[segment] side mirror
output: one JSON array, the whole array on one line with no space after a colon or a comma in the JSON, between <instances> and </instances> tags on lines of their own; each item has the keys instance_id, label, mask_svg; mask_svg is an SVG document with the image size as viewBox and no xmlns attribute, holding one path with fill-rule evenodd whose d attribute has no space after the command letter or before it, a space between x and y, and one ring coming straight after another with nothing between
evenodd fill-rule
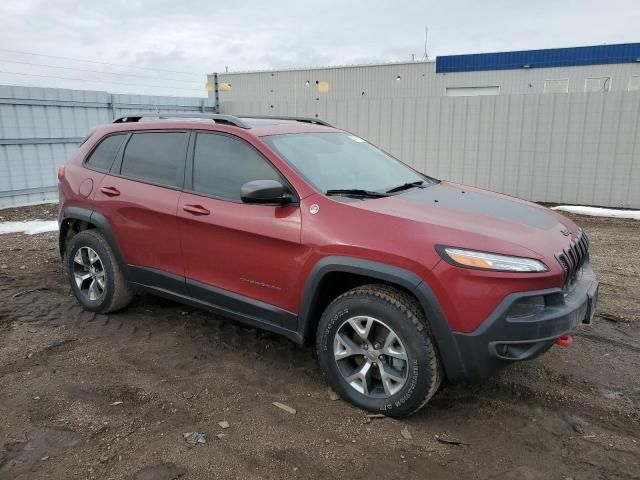
<instances>
[{"instance_id":1,"label":"side mirror","mask_svg":"<svg viewBox=\"0 0 640 480\"><path fill-rule=\"evenodd\" d=\"M241 198L243 202L255 204L283 204L291 202L292 198L291 194L288 188L278 181L272 180L256 180L245 183L241 188Z\"/></svg>"}]
</instances>

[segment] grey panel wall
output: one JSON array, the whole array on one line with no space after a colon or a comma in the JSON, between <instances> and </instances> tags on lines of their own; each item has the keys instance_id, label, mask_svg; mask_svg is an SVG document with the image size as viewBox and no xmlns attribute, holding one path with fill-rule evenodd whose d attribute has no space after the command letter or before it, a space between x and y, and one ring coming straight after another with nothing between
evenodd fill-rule
<instances>
[{"instance_id":1,"label":"grey panel wall","mask_svg":"<svg viewBox=\"0 0 640 480\"><path fill-rule=\"evenodd\" d=\"M640 62L632 64L616 64L569 67L446 73L435 74L435 61L327 68L228 73L218 73L218 82L232 85L230 89L219 91L221 103L243 101L254 101L269 109L272 104L276 110L282 101L313 101L317 98L324 99L388 98L444 96L447 87L477 87L498 86L502 95L543 93L546 79L568 79L569 94L585 92L585 78L611 77L610 91L628 91L631 77L640 75ZM319 93L315 81L328 81L329 92ZM213 83L213 76L208 78Z\"/></svg>"},{"instance_id":2,"label":"grey panel wall","mask_svg":"<svg viewBox=\"0 0 640 480\"><path fill-rule=\"evenodd\" d=\"M13 205L56 200L57 196L56 178L57 168L70 158L78 144L92 126L111 122L116 116L134 112L169 112L214 111L206 98L174 97L110 94L106 92L7 86L0 86L0 208Z\"/></svg>"},{"instance_id":3,"label":"grey panel wall","mask_svg":"<svg viewBox=\"0 0 640 480\"><path fill-rule=\"evenodd\" d=\"M221 112L235 114L250 112L260 114L317 116L341 128L351 131L377 145L418 169L433 176L497 191L536 201L634 208L640 208L640 94L636 92L508 95L472 97L445 97L363 98L314 101L280 102L277 109L270 109L258 101L221 102Z\"/></svg>"}]
</instances>

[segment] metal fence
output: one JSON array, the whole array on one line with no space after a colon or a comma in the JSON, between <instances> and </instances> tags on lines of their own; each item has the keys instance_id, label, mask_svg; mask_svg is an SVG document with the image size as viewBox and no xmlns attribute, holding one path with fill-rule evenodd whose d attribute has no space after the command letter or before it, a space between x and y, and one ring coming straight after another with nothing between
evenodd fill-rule
<instances>
[{"instance_id":1,"label":"metal fence","mask_svg":"<svg viewBox=\"0 0 640 480\"><path fill-rule=\"evenodd\" d=\"M460 97L427 96L392 98L329 98L318 95L318 100L292 99L272 102L262 98L227 100L221 94L220 113L316 116L341 128L351 131L388 151L418 169L433 176L497 191L536 201L632 208L640 208L640 93L618 91L603 93L531 94ZM240 75L235 75L233 88L240 83Z\"/></svg>"},{"instance_id":2,"label":"metal fence","mask_svg":"<svg viewBox=\"0 0 640 480\"><path fill-rule=\"evenodd\" d=\"M105 92L9 86L0 86L0 207L57 200L56 169L67 160L90 128L99 124L110 123L115 117L132 112L210 112L215 111L206 98L112 94Z\"/></svg>"},{"instance_id":3,"label":"metal fence","mask_svg":"<svg viewBox=\"0 0 640 480\"><path fill-rule=\"evenodd\" d=\"M253 96L228 100L220 96L221 113L316 116L368 139L422 171L437 177L490 189L537 201L633 208L640 208L640 93L618 91L603 93L528 94L469 97L407 96L399 98L329 98L318 95L318 99L280 98L274 102ZM213 99L108 94L104 92L0 86L0 207L56 200L56 168L67 160L90 127L109 122L116 116L135 111L169 112L214 111Z\"/></svg>"}]
</instances>

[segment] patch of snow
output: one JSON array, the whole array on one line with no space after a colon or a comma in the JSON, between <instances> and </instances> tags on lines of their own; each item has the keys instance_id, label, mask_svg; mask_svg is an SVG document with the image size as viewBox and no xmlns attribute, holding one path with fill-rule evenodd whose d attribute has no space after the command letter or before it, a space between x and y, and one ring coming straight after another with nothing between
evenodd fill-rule
<instances>
[{"instance_id":1,"label":"patch of snow","mask_svg":"<svg viewBox=\"0 0 640 480\"><path fill-rule=\"evenodd\" d=\"M24 206L46 205L50 204L52 205L56 205L59 203L58 199L52 199L48 200L38 200L27 202L21 202L8 204L4 204L0 203L0 210L4 209L13 208L26 207ZM9 196L5 198L10 198Z\"/></svg>"},{"instance_id":2,"label":"patch of snow","mask_svg":"<svg viewBox=\"0 0 640 480\"><path fill-rule=\"evenodd\" d=\"M55 220L30 220L28 221L18 221L0 222L0 234L15 233L25 233L29 235L57 231L58 229L58 222Z\"/></svg>"},{"instance_id":3,"label":"patch of snow","mask_svg":"<svg viewBox=\"0 0 640 480\"><path fill-rule=\"evenodd\" d=\"M552 207L553 210L559 210L577 214L594 216L618 218L624 218L640 220L640 210L623 210L604 208L597 207L579 206L562 205L560 206Z\"/></svg>"}]
</instances>

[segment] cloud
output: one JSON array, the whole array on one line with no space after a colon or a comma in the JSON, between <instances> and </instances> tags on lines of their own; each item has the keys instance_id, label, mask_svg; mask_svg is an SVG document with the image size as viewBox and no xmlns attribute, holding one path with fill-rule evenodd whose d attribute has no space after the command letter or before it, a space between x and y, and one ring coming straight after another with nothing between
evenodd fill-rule
<instances>
[{"instance_id":1,"label":"cloud","mask_svg":"<svg viewBox=\"0 0 640 480\"><path fill-rule=\"evenodd\" d=\"M637 0L583 1L574 0L529 2L498 0L483 2L468 0L432 1L329 0L319 1L283 0L276 2L237 0L233 2L145 0L96 2L24 0L0 3L0 46L4 48L128 65L122 68L0 51L0 82L156 94L204 95L205 73L214 71L280 68L409 60L412 54L421 59L424 48L424 26L429 24L429 55L434 55L639 41L637 26L640 21L640 5ZM11 63L6 60L103 71L96 73ZM188 72L192 75L138 69L134 66ZM53 76L81 79L86 81L49 78ZM2 72L14 72L41 76L17 75Z\"/></svg>"}]
</instances>

